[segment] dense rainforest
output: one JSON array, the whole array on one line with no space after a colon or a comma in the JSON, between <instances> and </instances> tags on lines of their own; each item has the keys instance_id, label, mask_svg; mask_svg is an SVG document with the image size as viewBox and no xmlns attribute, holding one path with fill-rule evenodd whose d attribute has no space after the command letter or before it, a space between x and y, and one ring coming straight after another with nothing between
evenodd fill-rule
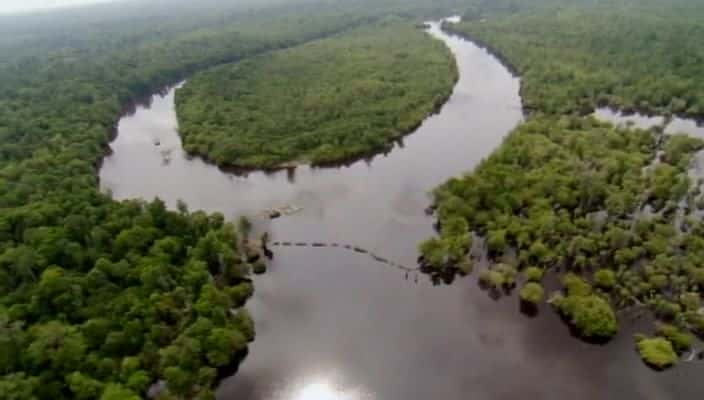
<instances>
[{"instance_id":1,"label":"dense rainforest","mask_svg":"<svg viewBox=\"0 0 704 400\"><path fill-rule=\"evenodd\" d=\"M520 2L494 1L481 1L469 8L462 23L445 25L447 29L489 45L523 77L522 96L526 110L553 113L591 113L596 106L609 106L623 110L704 117L704 81L700 78L704 71L704 4L697 0L678 0L671 2L653 0L637 1L619 0L595 1L577 0L536 0Z\"/></svg>"},{"instance_id":2,"label":"dense rainforest","mask_svg":"<svg viewBox=\"0 0 704 400\"><path fill-rule=\"evenodd\" d=\"M220 215L189 211L183 203L178 210L168 210L160 200L116 202L98 190L96 168L106 151L118 117L135 101L168 84L173 84L196 70L304 42L358 26L386 12L435 12L438 5L427 6L422 2L300 2L278 6L256 2L199 2L196 8L190 1L150 1L87 7L74 13L67 11L0 17L0 226L0 392L5 399L140 399L154 383L163 382L160 398L211 398L219 368L236 366L254 335L252 321L241 307L254 290L248 277L249 260L240 247L247 232L239 232Z\"/></svg>"},{"instance_id":3,"label":"dense rainforest","mask_svg":"<svg viewBox=\"0 0 704 400\"><path fill-rule=\"evenodd\" d=\"M652 336L638 335L637 348L645 362L656 368L668 367L691 348L695 335L704 336L701 296L704 285L704 266L701 180L689 173L692 156L704 147L702 140L681 135L665 135L661 126L648 131L617 128L585 116L601 104L621 109L699 116L704 112L701 74L704 49L697 38L704 35L702 2L693 1L666 2L613 0L599 2L536 0L518 3L480 1L469 7L461 24L445 24L445 29L467 36L491 48L521 76L523 101L529 119L513 131L502 146L472 173L448 181L434 192L440 235L419 245L425 269L435 275L472 272L478 244L488 253L493 263L479 273L480 283L496 293L520 285L519 297L524 304L535 305L547 300L584 339L603 343L618 332L618 310L635 308L650 312L656 321ZM543 282L549 277L558 277L563 289L548 294Z\"/></svg>"},{"instance_id":4,"label":"dense rainforest","mask_svg":"<svg viewBox=\"0 0 704 400\"><path fill-rule=\"evenodd\" d=\"M273 168L289 162L332 163L390 149L394 140L411 131L429 114L449 97L457 75L454 58L444 45L400 18L387 18L377 23L303 45L248 59L240 63L218 67L195 76L177 91L176 104L179 121L179 132L184 141L184 150L213 160L216 164L250 168Z\"/></svg>"}]
</instances>

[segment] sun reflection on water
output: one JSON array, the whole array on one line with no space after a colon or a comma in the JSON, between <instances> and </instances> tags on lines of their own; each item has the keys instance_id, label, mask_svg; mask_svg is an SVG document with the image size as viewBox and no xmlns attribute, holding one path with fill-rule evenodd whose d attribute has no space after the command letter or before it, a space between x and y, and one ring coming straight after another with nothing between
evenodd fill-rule
<instances>
[{"instance_id":1,"label":"sun reflection on water","mask_svg":"<svg viewBox=\"0 0 704 400\"><path fill-rule=\"evenodd\" d=\"M361 390L357 389L351 389L339 387L328 380L319 378L310 380L304 384L297 386L292 392L288 400L373 400L373 397Z\"/></svg>"}]
</instances>

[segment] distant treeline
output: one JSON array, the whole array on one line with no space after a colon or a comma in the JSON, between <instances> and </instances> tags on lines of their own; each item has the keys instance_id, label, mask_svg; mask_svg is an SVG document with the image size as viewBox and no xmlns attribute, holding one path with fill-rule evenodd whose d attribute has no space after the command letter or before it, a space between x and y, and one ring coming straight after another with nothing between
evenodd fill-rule
<instances>
[{"instance_id":1,"label":"distant treeline","mask_svg":"<svg viewBox=\"0 0 704 400\"><path fill-rule=\"evenodd\" d=\"M704 118L704 44L704 3L700 0L680 0L670 1L648 0L635 2L623 0L592 1L580 0L557 1L553 0L535 0L516 2L502 0L497 2L479 1L465 12L466 22L447 26L451 30L466 35L488 45L511 63L523 78L522 96L527 110L559 114L592 112L596 106L610 106L627 111L682 114Z\"/></svg>"}]
</instances>

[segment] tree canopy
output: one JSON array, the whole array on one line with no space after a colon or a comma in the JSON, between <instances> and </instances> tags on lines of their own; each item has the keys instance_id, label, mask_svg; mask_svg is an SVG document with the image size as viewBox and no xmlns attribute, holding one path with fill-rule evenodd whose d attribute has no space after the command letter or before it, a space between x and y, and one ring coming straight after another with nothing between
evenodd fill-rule
<instances>
[{"instance_id":1,"label":"tree canopy","mask_svg":"<svg viewBox=\"0 0 704 400\"><path fill-rule=\"evenodd\" d=\"M598 340L611 338L618 330L617 310L633 306L647 308L658 321L655 339L642 340L637 347L646 362L662 367L677 362L676 353L691 348L692 337L687 331L702 335L704 320L699 312L704 281L704 257L701 182L692 180L689 171L694 154L704 147L701 139L679 135L664 135L661 129L643 130L614 127L588 116L596 106L703 117L702 71L704 27L701 1L554 0L494 1L477 0L468 4L463 23L445 24L444 28L470 38L488 47L522 78L521 92L528 119L511 133L501 146L470 174L449 180L434 192L439 235L419 245L423 263L435 271L458 270L461 263L472 258L469 243L452 253L449 244L468 235L480 237L493 264L479 278L495 286L505 282L497 266L509 263L521 270L528 281L520 294L523 299L539 298L536 284L547 274L562 276L563 289L549 300L582 337ZM459 220L463 220L466 229L454 230Z\"/></svg>"},{"instance_id":2,"label":"tree canopy","mask_svg":"<svg viewBox=\"0 0 704 400\"><path fill-rule=\"evenodd\" d=\"M450 30L466 35L491 47L522 76L522 95L526 110L558 114L571 113L589 113L598 105L607 105L626 111L638 110L648 112L684 114L704 118L704 83L700 77L704 72L704 4L699 0L645 1L609 0L602 1L570 0L530 0L521 2L498 0L471 2L465 23L446 25Z\"/></svg>"},{"instance_id":3,"label":"tree canopy","mask_svg":"<svg viewBox=\"0 0 704 400\"><path fill-rule=\"evenodd\" d=\"M196 75L177 91L176 100L180 132L186 151L206 157L221 165L272 168L288 162L309 162L315 164L337 162L390 149L394 140L411 131L429 114L449 97L457 74L453 57L446 47L406 21L391 17L335 36L212 69Z\"/></svg>"},{"instance_id":4,"label":"tree canopy","mask_svg":"<svg viewBox=\"0 0 704 400\"><path fill-rule=\"evenodd\" d=\"M242 307L254 290L248 276L251 266L236 244L244 237L219 214L169 210L161 200L113 202L109 194L99 193L96 172L120 115L137 100L200 69L305 42L352 28L375 19L381 8L394 9L393 0L366 10L364 0L345 6L302 1L294 6L267 7L249 2L236 7L173 2L173 9L142 2L60 13L0 18L0 277L0 397L12 399L136 399L145 397L147 388L161 380L165 382L164 396L183 398L210 398L219 368L238 363L254 335L252 320Z\"/></svg>"}]
</instances>

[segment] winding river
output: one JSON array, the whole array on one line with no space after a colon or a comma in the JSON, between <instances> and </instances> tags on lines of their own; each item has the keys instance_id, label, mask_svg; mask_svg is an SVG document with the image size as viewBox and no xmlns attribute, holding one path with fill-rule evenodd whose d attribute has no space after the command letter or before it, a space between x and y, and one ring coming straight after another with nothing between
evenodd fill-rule
<instances>
[{"instance_id":1,"label":"winding river","mask_svg":"<svg viewBox=\"0 0 704 400\"><path fill-rule=\"evenodd\" d=\"M572 338L566 326L545 305L534 318L520 314L516 295L494 300L479 288L474 278L459 279L450 285L433 285L428 277L381 263L364 254L337 247L277 247L268 273L255 278L256 292L248 306L256 321L257 337L238 373L220 383L218 399L325 400L464 399L688 399L704 393L701 364L686 363L661 374L644 367L633 348L632 333L639 328L637 320L601 349ZM261 215L256 228L271 231L273 241L344 243L365 248L397 265L416 266L416 244L433 233L433 219L423 212L430 202L429 191L449 177L471 170L500 144L507 133L522 120L519 81L495 57L468 41L445 34L433 23L428 33L446 43L456 57L461 77L448 103L388 153L341 168L319 169L305 167L273 173L231 174L183 153L177 132L173 89L156 96L121 119L111 155L105 158L100 174L102 187L118 199L159 197L173 207L180 198L192 209L222 212L227 218L260 214L263 209L292 205L303 211L272 221Z\"/></svg>"}]
</instances>

